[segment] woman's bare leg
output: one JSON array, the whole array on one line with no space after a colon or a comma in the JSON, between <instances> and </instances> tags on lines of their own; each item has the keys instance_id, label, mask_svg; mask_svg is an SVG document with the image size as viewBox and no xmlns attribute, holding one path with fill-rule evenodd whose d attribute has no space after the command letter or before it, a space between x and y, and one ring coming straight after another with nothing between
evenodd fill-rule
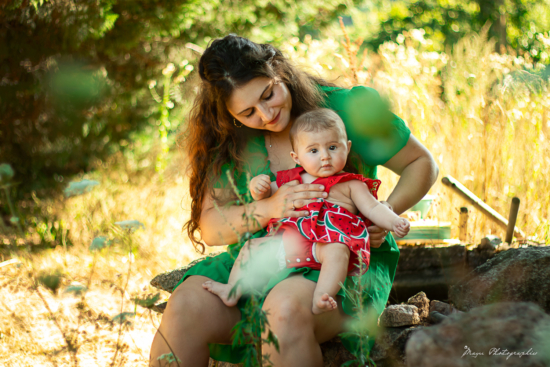
<instances>
[{"instance_id":1,"label":"woman's bare leg","mask_svg":"<svg viewBox=\"0 0 550 367\"><path fill-rule=\"evenodd\" d=\"M231 307L235 306L240 298L243 291L242 286L249 287L258 288L262 286L268 281L269 277L277 271L278 264L275 255L277 250L275 247L280 239L279 237L266 237L249 240L245 243L240 251L232 269L227 284L208 280L203 284L203 288L218 296L226 306ZM237 286L231 295L231 291L243 276L246 283Z\"/></svg>"},{"instance_id":2,"label":"woman's bare leg","mask_svg":"<svg viewBox=\"0 0 550 367\"><path fill-rule=\"evenodd\" d=\"M314 292L312 310L313 314L320 314L324 312L335 310L337 306L335 299L336 294L340 289L340 283L344 282L347 274L350 255L350 250L345 244L339 243L317 243L316 248L316 255L322 265L319 278Z\"/></svg>"},{"instance_id":3,"label":"woman's bare leg","mask_svg":"<svg viewBox=\"0 0 550 367\"><path fill-rule=\"evenodd\" d=\"M176 363L169 364L165 361L161 363L156 360L159 356L173 352L181 361L179 367L195 367L208 366L209 356L208 343L231 343L231 330L241 318L240 311L235 307L228 307L223 304L220 298L208 292L201 287L208 278L199 275L189 277L174 291L169 300L160 325L152 344L150 355L150 366L177 366Z\"/></svg>"},{"instance_id":4,"label":"woman's bare leg","mask_svg":"<svg viewBox=\"0 0 550 367\"><path fill-rule=\"evenodd\" d=\"M280 353L271 345L263 345L263 354L269 354L274 367L323 367L321 350L319 344L331 339L343 330L343 324L348 316L343 311L339 299L337 310L316 315L312 314L312 301L316 283L305 279L300 274L286 279L274 287L265 300L263 308L268 312L268 320L272 331L277 335L280 348Z\"/></svg>"}]
</instances>

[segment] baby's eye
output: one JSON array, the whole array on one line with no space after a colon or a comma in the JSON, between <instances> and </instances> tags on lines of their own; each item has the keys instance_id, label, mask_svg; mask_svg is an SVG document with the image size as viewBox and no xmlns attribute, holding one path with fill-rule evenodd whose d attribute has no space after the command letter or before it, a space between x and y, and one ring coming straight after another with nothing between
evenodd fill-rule
<instances>
[{"instance_id":1,"label":"baby's eye","mask_svg":"<svg viewBox=\"0 0 550 367\"><path fill-rule=\"evenodd\" d=\"M311 151L309 152L313 153L317 153L317 149L311 149Z\"/></svg>"},{"instance_id":2,"label":"baby's eye","mask_svg":"<svg viewBox=\"0 0 550 367\"><path fill-rule=\"evenodd\" d=\"M335 150L337 147L334 145L333 145L328 148L331 150Z\"/></svg>"}]
</instances>

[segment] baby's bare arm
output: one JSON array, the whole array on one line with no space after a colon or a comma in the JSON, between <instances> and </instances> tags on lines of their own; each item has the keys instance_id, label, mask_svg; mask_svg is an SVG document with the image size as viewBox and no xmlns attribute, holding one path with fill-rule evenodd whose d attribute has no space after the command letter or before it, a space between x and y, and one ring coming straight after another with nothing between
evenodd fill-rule
<instances>
[{"instance_id":1,"label":"baby's bare arm","mask_svg":"<svg viewBox=\"0 0 550 367\"><path fill-rule=\"evenodd\" d=\"M401 218L385 206L380 204L372 195L367 185L359 180L354 180L349 183L351 198L358 210L367 218L377 225L387 230L394 231L398 236L403 237L408 233L410 225L408 221L404 218Z\"/></svg>"}]
</instances>

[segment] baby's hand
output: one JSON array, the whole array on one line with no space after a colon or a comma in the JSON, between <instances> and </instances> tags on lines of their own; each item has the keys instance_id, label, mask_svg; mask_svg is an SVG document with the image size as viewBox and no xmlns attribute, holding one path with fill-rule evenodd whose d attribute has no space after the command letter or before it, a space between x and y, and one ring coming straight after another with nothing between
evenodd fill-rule
<instances>
[{"instance_id":1,"label":"baby's hand","mask_svg":"<svg viewBox=\"0 0 550 367\"><path fill-rule=\"evenodd\" d=\"M250 182L249 189L254 200L261 200L270 196L271 194L271 181L269 175L262 174L252 178Z\"/></svg>"},{"instance_id":2,"label":"baby's hand","mask_svg":"<svg viewBox=\"0 0 550 367\"><path fill-rule=\"evenodd\" d=\"M407 235L410 229L410 224L408 220L404 218L399 217L398 220L394 221L392 230L397 236L401 238Z\"/></svg>"}]
</instances>

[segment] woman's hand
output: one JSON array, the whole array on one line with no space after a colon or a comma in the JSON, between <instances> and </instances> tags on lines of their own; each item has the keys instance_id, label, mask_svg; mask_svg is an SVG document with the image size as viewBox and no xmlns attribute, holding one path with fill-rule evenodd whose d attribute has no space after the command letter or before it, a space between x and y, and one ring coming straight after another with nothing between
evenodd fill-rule
<instances>
[{"instance_id":1,"label":"woman's hand","mask_svg":"<svg viewBox=\"0 0 550 367\"><path fill-rule=\"evenodd\" d=\"M293 217L300 217L309 215L309 211L296 210L310 203L315 202L320 198L325 198L329 195L324 191L324 186L316 184L299 184L298 179L287 183L280 187L270 198L266 199L270 201L270 214L271 218Z\"/></svg>"},{"instance_id":2,"label":"woman's hand","mask_svg":"<svg viewBox=\"0 0 550 367\"><path fill-rule=\"evenodd\" d=\"M383 242L385 242L388 231L383 229L382 228L375 225L371 225L367 229L369 233L370 241L370 246L374 248L379 248ZM393 211L392 207L388 202L384 201L380 201L380 204L384 205Z\"/></svg>"}]
</instances>

